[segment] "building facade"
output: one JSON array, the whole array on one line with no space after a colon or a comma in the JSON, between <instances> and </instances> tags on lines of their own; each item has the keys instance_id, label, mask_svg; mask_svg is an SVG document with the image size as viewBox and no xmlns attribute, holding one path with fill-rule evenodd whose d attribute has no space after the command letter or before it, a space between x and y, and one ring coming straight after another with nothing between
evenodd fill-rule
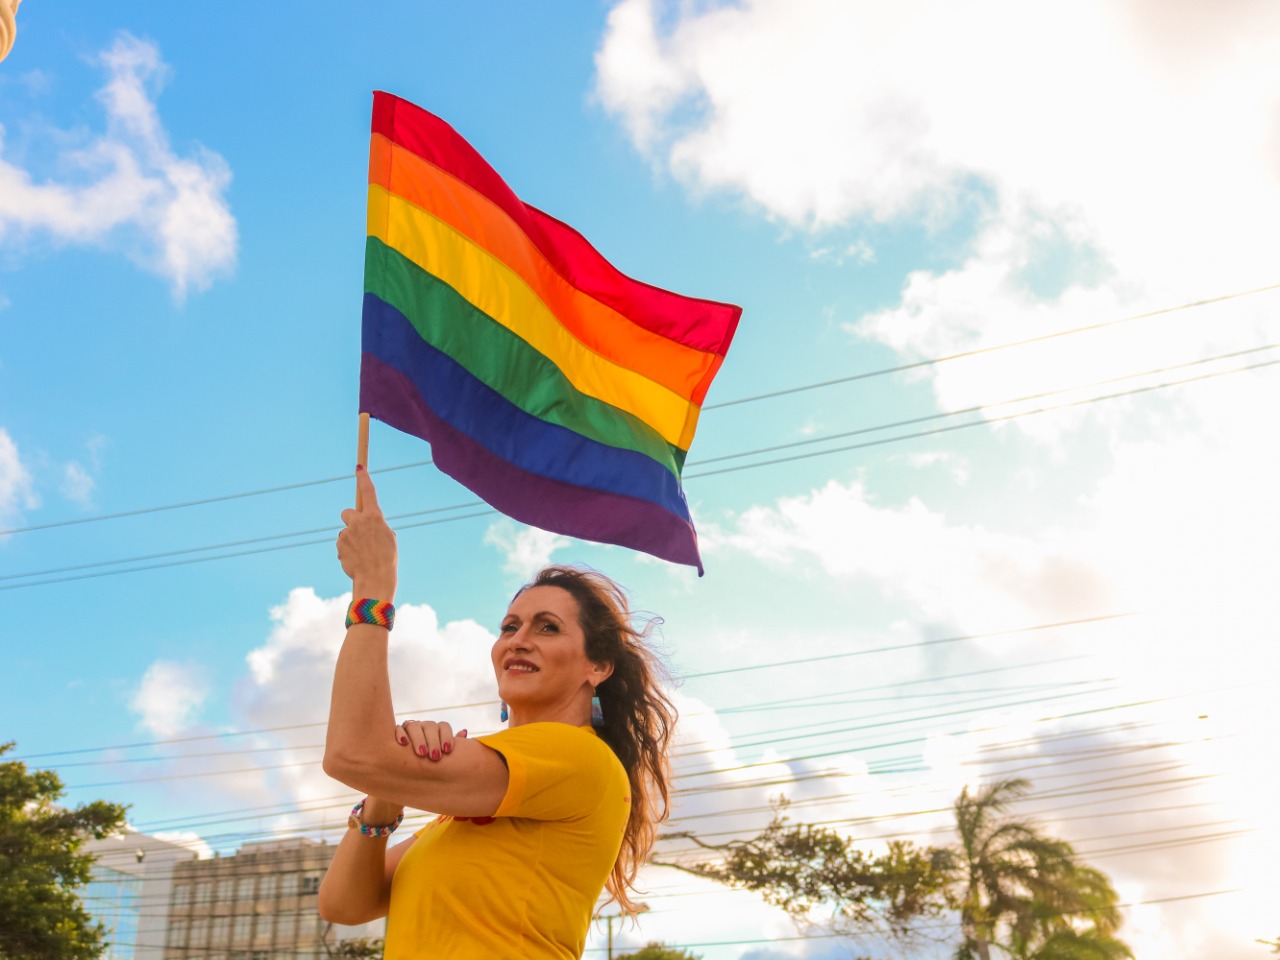
<instances>
[{"instance_id":1,"label":"building facade","mask_svg":"<svg viewBox=\"0 0 1280 960\"><path fill-rule=\"evenodd\" d=\"M101 960L163 960L174 869L178 863L195 859L196 853L189 847L139 833L124 833L100 840L89 840L82 849L95 856L90 882L81 894L88 912L107 927L106 949Z\"/></svg>"},{"instance_id":2,"label":"building facade","mask_svg":"<svg viewBox=\"0 0 1280 960\"><path fill-rule=\"evenodd\" d=\"M357 927L337 927L321 920L316 907L320 882L337 847L310 839L290 839L246 844L235 855L182 862L175 867L162 960L293 960L327 960L338 940L383 936L384 921Z\"/></svg>"}]
</instances>

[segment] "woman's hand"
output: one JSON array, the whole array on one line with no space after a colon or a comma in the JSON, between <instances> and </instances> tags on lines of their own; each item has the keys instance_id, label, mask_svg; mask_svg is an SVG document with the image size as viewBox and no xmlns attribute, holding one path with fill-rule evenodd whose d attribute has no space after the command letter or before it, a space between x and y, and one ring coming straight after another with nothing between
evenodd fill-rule
<instances>
[{"instance_id":1,"label":"woman's hand","mask_svg":"<svg viewBox=\"0 0 1280 960\"><path fill-rule=\"evenodd\" d=\"M379 507L375 488L367 470L357 466L357 481L362 505L360 509L347 509L342 512L341 519L346 526L337 539L338 555L344 571L352 578L354 596L393 601L397 583L397 557L396 536L387 524Z\"/></svg>"},{"instance_id":2,"label":"woman's hand","mask_svg":"<svg viewBox=\"0 0 1280 960\"><path fill-rule=\"evenodd\" d=\"M467 738L467 733L465 729L454 735L450 724L443 722L408 720L397 726L395 733L397 742L412 749L415 754L436 762L453 751L455 740Z\"/></svg>"}]
</instances>

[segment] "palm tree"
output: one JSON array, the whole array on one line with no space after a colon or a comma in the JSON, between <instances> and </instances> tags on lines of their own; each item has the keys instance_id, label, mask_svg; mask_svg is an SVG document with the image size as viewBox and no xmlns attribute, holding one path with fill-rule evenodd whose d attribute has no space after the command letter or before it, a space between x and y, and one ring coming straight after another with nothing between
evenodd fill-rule
<instances>
[{"instance_id":1,"label":"palm tree","mask_svg":"<svg viewBox=\"0 0 1280 960\"><path fill-rule=\"evenodd\" d=\"M1031 785L1024 779L1013 779L996 782L971 794L967 786L954 805L959 842L954 852L956 879L951 898L960 915L963 942L956 952L956 960L992 960L993 946L1016 960L1116 960L1132 956L1127 946L1113 935L1121 924L1116 893L1103 873L1079 863L1069 843L1043 835L1034 821L1007 817L1008 806L1025 795Z\"/></svg>"}]
</instances>

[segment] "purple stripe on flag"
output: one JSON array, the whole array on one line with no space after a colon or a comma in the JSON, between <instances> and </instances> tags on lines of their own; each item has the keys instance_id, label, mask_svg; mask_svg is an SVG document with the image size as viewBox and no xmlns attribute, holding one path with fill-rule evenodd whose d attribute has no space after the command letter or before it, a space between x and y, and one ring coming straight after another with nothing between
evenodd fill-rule
<instances>
[{"instance_id":1,"label":"purple stripe on flag","mask_svg":"<svg viewBox=\"0 0 1280 960\"><path fill-rule=\"evenodd\" d=\"M517 520L556 533L638 549L664 560L696 566L703 573L693 525L651 501L549 479L516 467L437 416L425 402L410 379L372 354L364 353L361 368L361 403L363 411L395 428L430 441L435 465L505 514Z\"/></svg>"}]
</instances>

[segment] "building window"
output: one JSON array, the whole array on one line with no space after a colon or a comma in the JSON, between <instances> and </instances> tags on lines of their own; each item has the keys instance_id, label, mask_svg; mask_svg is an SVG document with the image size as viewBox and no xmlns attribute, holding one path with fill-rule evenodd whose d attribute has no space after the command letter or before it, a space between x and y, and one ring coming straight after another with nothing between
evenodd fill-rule
<instances>
[{"instance_id":1,"label":"building window","mask_svg":"<svg viewBox=\"0 0 1280 960\"><path fill-rule=\"evenodd\" d=\"M216 886L215 902L220 903L228 903L232 901L234 897L234 880L229 876L218 879Z\"/></svg>"},{"instance_id":2,"label":"building window","mask_svg":"<svg viewBox=\"0 0 1280 960\"><path fill-rule=\"evenodd\" d=\"M247 900L252 900L254 895L254 876L242 876L237 883L237 899L242 901Z\"/></svg>"},{"instance_id":3,"label":"building window","mask_svg":"<svg viewBox=\"0 0 1280 960\"><path fill-rule=\"evenodd\" d=\"M249 914L241 914L234 917L233 941L238 944L247 942L251 938L253 916Z\"/></svg>"},{"instance_id":4,"label":"building window","mask_svg":"<svg viewBox=\"0 0 1280 960\"><path fill-rule=\"evenodd\" d=\"M228 916L221 916L213 918L211 926L211 946L218 947L224 947L230 942L231 918Z\"/></svg>"},{"instance_id":5,"label":"building window","mask_svg":"<svg viewBox=\"0 0 1280 960\"><path fill-rule=\"evenodd\" d=\"M301 893L304 895L317 894L319 889L321 878L319 874L306 874L301 877Z\"/></svg>"},{"instance_id":6,"label":"building window","mask_svg":"<svg viewBox=\"0 0 1280 960\"><path fill-rule=\"evenodd\" d=\"M198 917L192 920L190 929L191 945L202 947L206 945L209 923L208 918L204 917Z\"/></svg>"},{"instance_id":7,"label":"building window","mask_svg":"<svg viewBox=\"0 0 1280 960\"><path fill-rule=\"evenodd\" d=\"M168 946L172 947L177 946L185 946L188 932L188 920L179 917L171 922L169 927Z\"/></svg>"},{"instance_id":8,"label":"building window","mask_svg":"<svg viewBox=\"0 0 1280 960\"><path fill-rule=\"evenodd\" d=\"M174 905L180 907L184 907L190 904L191 888L190 884L185 883L176 885L174 889Z\"/></svg>"},{"instance_id":9,"label":"building window","mask_svg":"<svg viewBox=\"0 0 1280 960\"><path fill-rule=\"evenodd\" d=\"M208 880L199 882L195 885L194 896L194 903L197 905L206 905L210 902L212 891L212 883Z\"/></svg>"},{"instance_id":10,"label":"building window","mask_svg":"<svg viewBox=\"0 0 1280 960\"><path fill-rule=\"evenodd\" d=\"M279 874L268 874L260 879L259 885L258 896L261 899L274 899L277 895L279 887Z\"/></svg>"},{"instance_id":11,"label":"building window","mask_svg":"<svg viewBox=\"0 0 1280 960\"><path fill-rule=\"evenodd\" d=\"M255 929L255 940L270 940L272 932L272 923L273 917L268 914L257 915Z\"/></svg>"},{"instance_id":12,"label":"building window","mask_svg":"<svg viewBox=\"0 0 1280 960\"><path fill-rule=\"evenodd\" d=\"M292 943L297 940L299 913L295 911L277 915L277 941L281 943Z\"/></svg>"}]
</instances>

